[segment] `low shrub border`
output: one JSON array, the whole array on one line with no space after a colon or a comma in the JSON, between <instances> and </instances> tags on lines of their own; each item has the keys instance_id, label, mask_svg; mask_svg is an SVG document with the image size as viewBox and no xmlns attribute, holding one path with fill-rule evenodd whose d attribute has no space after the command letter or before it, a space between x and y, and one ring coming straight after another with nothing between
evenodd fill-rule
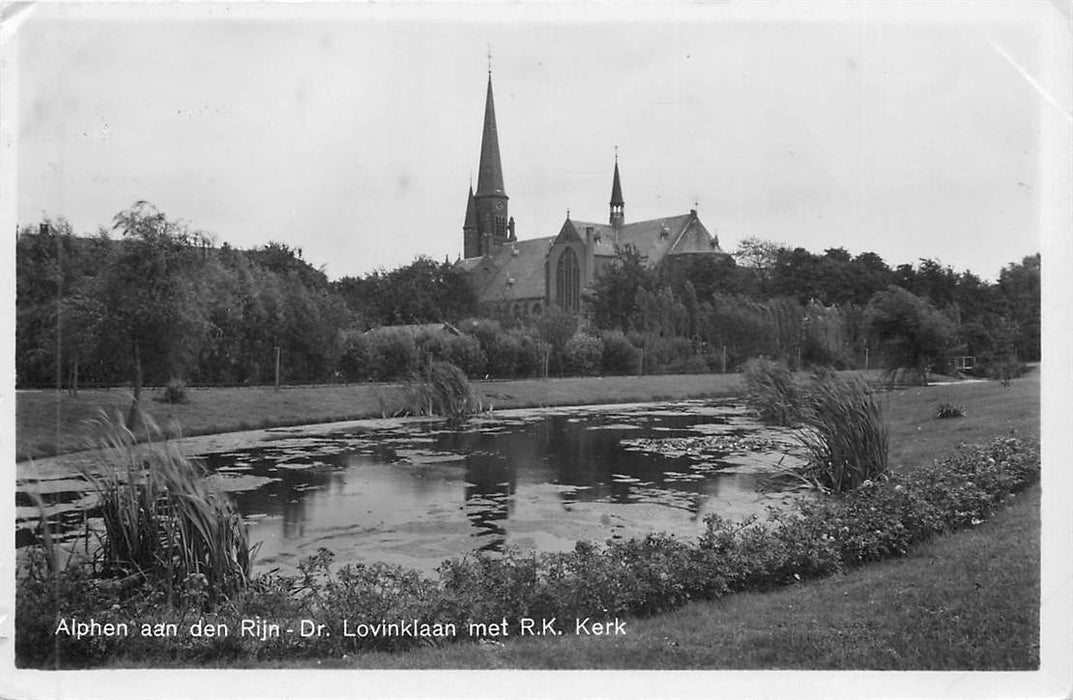
<instances>
[{"instance_id":1,"label":"low shrub border","mask_svg":"<svg viewBox=\"0 0 1073 700\"><path fill-rule=\"evenodd\" d=\"M198 663L279 658L339 656L370 649L396 650L474 638L467 631L469 622L489 624L507 620L510 637L519 633L519 618L557 618L559 629L573 625L574 618L602 619L657 614L696 599L715 599L736 591L763 590L829 574L876 560L905 554L911 546L938 534L977 525L1001 503L1039 478L1040 460L1037 444L1009 436L985 446L965 446L953 455L906 475L889 474L842 495L800 500L789 511L772 511L769 520L736 522L709 516L706 531L695 543L660 534L600 546L581 542L570 553L509 553L499 558L476 555L445 561L435 578L401 567L378 564L332 567L332 554L324 549L302 563L297 576L262 575L232 599L214 605L195 580L184 594L166 606L163 592L143 586L128 592L106 580L94 579L76 566L50 577L43 566L34 566L17 588L16 659L20 667L83 667L124 658ZM99 622L176 623L181 631L177 636L148 638L139 635L74 637L55 633L60 618ZM297 632L267 639L238 635L239 619L263 620ZM232 633L225 637L191 636L185 629L197 622L227 622ZM353 632L359 625L398 624L398 634L342 635L344 620ZM304 618L324 625L332 634L302 637L297 633ZM453 623L458 634L436 634Z\"/></svg>"}]
</instances>

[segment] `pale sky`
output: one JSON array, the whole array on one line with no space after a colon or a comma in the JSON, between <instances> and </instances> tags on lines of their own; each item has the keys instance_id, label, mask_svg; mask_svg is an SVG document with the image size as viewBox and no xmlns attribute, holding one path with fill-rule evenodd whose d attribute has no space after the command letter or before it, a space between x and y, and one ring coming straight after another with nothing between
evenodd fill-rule
<instances>
[{"instance_id":1,"label":"pale sky","mask_svg":"<svg viewBox=\"0 0 1073 700\"><path fill-rule=\"evenodd\" d=\"M857 3L807 17L774 8L762 16L714 6L663 12L611 5L499 5L405 6L111 6L49 5L35 7L17 32L18 94L17 217L22 224L60 215L88 234L140 198L238 248L285 241L333 278L406 264L421 254L454 260L461 252L467 185L476 175L490 44L504 180L519 239L555 235L569 209L576 220L607 219L614 148L618 145L627 221L683 214L697 202L701 219L729 253L748 235L820 252L830 247L877 252L892 266L926 257L994 280L1002 266L1041 249L1041 120L1070 106L1050 104L1037 88L1048 76L1038 14L1008 11L987 18L965 5L907 15L886 5Z\"/></svg>"}]
</instances>

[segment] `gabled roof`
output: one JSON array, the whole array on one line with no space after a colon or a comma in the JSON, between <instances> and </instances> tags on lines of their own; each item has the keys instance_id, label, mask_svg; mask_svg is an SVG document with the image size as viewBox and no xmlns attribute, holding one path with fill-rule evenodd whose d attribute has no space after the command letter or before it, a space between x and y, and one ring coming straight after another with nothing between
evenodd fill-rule
<instances>
[{"instance_id":1,"label":"gabled roof","mask_svg":"<svg viewBox=\"0 0 1073 700\"><path fill-rule=\"evenodd\" d=\"M718 243L718 239L712 236L696 216L691 214L691 220L680 234L669 251L668 255L724 253Z\"/></svg>"},{"instance_id":2,"label":"gabled roof","mask_svg":"<svg viewBox=\"0 0 1073 700\"><path fill-rule=\"evenodd\" d=\"M482 258L466 259L464 264L476 259L477 263L472 269L477 291L478 302L491 302L541 298L545 297L545 259L555 237L545 237L506 243Z\"/></svg>"},{"instance_id":3,"label":"gabled roof","mask_svg":"<svg viewBox=\"0 0 1073 700\"><path fill-rule=\"evenodd\" d=\"M648 264L656 265L667 255L722 252L698 218L692 212L681 215L625 224L617 230L608 224L568 220L564 224L564 232L569 223L581 240L586 240L586 235L590 228L594 237L599 236L592 253L597 256L614 256L616 247L634 246L647 260Z\"/></svg>"},{"instance_id":4,"label":"gabled roof","mask_svg":"<svg viewBox=\"0 0 1073 700\"><path fill-rule=\"evenodd\" d=\"M615 235L614 229L609 224L568 220L564 224L558 240L569 241L575 236L578 240L586 241L590 230L594 238L600 238L594 245L594 255L614 255Z\"/></svg>"},{"instance_id":5,"label":"gabled roof","mask_svg":"<svg viewBox=\"0 0 1073 700\"><path fill-rule=\"evenodd\" d=\"M455 263L458 268L465 272L471 272L477 268L485 258L482 256L462 259Z\"/></svg>"}]
</instances>

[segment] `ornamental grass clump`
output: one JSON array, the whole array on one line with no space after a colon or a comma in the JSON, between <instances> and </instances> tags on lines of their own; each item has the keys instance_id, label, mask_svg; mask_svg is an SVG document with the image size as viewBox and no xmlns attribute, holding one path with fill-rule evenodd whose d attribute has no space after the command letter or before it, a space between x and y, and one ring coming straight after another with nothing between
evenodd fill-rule
<instances>
[{"instance_id":1,"label":"ornamental grass clump","mask_svg":"<svg viewBox=\"0 0 1073 700\"><path fill-rule=\"evenodd\" d=\"M110 420L106 415L99 421L104 429L101 469L84 473L96 490L104 526L99 555L102 574L129 577L161 584L169 597L193 576L204 581L211 598L228 597L246 586L250 578L251 554L245 525L228 495L213 486L199 463L186 459L173 444L161 437L161 432L149 416L143 416L144 444L138 445L138 439L118 415Z\"/></svg>"},{"instance_id":2,"label":"ornamental grass clump","mask_svg":"<svg viewBox=\"0 0 1073 700\"><path fill-rule=\"evenodd\" d=\"M784 426L795 425L800 419L804 394L801 388L794 380L790 371L782 364L767 359L752 359L744 364L743 375L746 387L746 403L757 413L761 420Z\"/></svg>"},{"instance_id":3,"label":"ornamental grass clump","mask_svg":"<svg viewBox=\"0 0 1073 700\"><path fill-rule=\"evenodd\" d=\"M423 416L443 416L453 423L461 423L479 409L479 403L472 390L467 377L461 369L450 362L440 361L430 361L424 371L413 374L402 388L407 411L412 415Z\"/></svg>"},{"instance_id":4,"label":"ornamental grass clump","mask_svg":"<svg viewBox=\"0 0 1073 700\"><path fill-rule=\"evenodd\" d=\"M940 419L963 417L965 416L965 409L963 405L957 404L947 401L941 401L936 412L936 417Z\"/></svg>"},{"instance_id":5,"label":"ornamental grass clump","mask_svg":"<svg viewBox=\"0 0 1073 700\"><path fill-rule=\"evenodd\" d=\"M842 492L856 488L867 481L876 479L886 474L888 457L888 428L881 408L874 394L864 381L855 376L829 373L816 377L809 389L800 414L802 427L797 436L809 454L809 463L804 467L805 477L826 491Z\"/></svg>"}]
</instances>

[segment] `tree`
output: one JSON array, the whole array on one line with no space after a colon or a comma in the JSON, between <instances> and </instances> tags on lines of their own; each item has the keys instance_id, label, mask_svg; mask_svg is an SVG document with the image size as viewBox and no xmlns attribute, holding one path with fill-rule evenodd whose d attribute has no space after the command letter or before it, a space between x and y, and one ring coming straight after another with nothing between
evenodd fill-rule
<instances>
[{"instance_id":1,"label":"tree","mask_svg":"<svg viewBox=\"0 0 1073 700\"><path fill-rule=\"evenodd\" d=\"M90 294L79 291L63 298L59 305L59 327L62 331L60 337L62 356L66 359L68 375L68 391L74 396L78 396L78 387L80 366L96 354L101 328L105 318L105 310L102 304Z\"/></svg>"},{"instance_id":2,"label":"tree","mask_svg":"<svg viewBox=\"0 0 1073 700\"><path fill-rule=\"evenodd\" d=\"M127 425L134 427L140 419L140 405L145 367L149 366L165 377L177 375L204 327L187 277L198 254L198 245L205 241L204 235L190 230L182 222L170 221L149 202L140 201L115 216L113 228L123 236L106 273L102 295L109 329L122 339L127 348L133 395Z\"/></svg>"},{"instance_id":3,"label":"tree","mask_svg":"<svg viewBox=\"0 0 1073 700\"><path fill-rule=\"evenodd\" d=\"M820 284L820 267L822 259L801 247L791 249L783 248L776 252L774 262L769 271L769 284L766 292L773 296L794 297L800 304L806 304L813 299L820 299L822 295Z\"/></svg>"},{"instance_id":4,"label":"tree","mask_svg":"<svg viewBox=\"0 0 1073 700\"><path fill-rule=\"evenodd\" d=\"M550 353L550 363L555 365L557 371L561 374L564 369L564 355L567 342L576 333L578 325L576 315L549 304L536 319L536 327L542 341L547 344L547 349ZM494 362L494 353L489 353L489 363Z\"/></svg>"},{"instance_id":5,"label":"tree","mask_svg":"<svg viewBox=\"0 0 1073 700\"><path fill-rule=\"evenodd\" d=\"M947 347L954 335L954 325L949 318L934 308L931 303L900 287L892 286L875 294L869 303L867 311L867 324L870 332L881 343L892 381L897 370L904 369L914 372L922 384L926 385L929 367L942 362Z\"/></svg>"},{"instance_id":6,"label":"tree","mask_svg":"<svg viewBox=\"0 0 1073 700\"><path fill-rule=\"evenodd\" d=\"M1023 361L1035 361L1040 359L1041 349L1041 258L1039 253L1023 258L1021 263L1011 263L1002 269L998 284L1008 309L1008 316L1017 320L1020 329L1016 343L1016 350Z\"/></svg>"},{"instance_id":7,"label":"tree","mask_svg":"<svg viewBox=\"0 0 1073 700\"><path fill-rule=\"evenodd\" d=\"M752 275L751 271L738 267L731 255L669 256L659 268L660 282L669 285L678 298L684 298L686 285L691 283L698 301L710 301L714 293L733 294L741 293L749 287Z\"/></svg>"},{"instance_id":8,"label":"tree","mask_svg":"<svg viewBox=\"0 0 1073 700\"><path fill-rule=\"evenodd\" d=\"M772 269L775 265L778 252L785 247L775 242L762 240L756 237L747 237L739 242L738 248L732 254L738 265L751 271L753 279L759 294L760 298L766 298L770 292L769 285Z\"/></svg>"},{"instance_id":9,"label":"tree","mask_svg":"<svg viewBox=\"0 0 1073 700\"><path fill-rule=\"evenodd\" d=\"M940 262L929 259L920 259L913 284L909 289L916 295L928 298L933 305L937 308L945 307L955 301L955 292L959 276L948 266L944 267Z\"/></svg>"},{"instance_id":10,"label":"tree","mask_svg":"<svg viewBox=\"0 0 1073 700\"><path fill-rule=\"evenodd\" d=\"M363 278L345 277L333 283L333 289L342 296L351 311L365 319L369 325L381 325L457 321L476 312L476 297L462 272L455 266L447 262L439 263L427 257L419 257L414 262L391 271L377 270Z\"/></svg>"},{"instance_id":11,"label":"tree","mask_svg":"<svg viewBox=\"0 0 1073 700\"><path fill-rule=\"evenodd\" d=\"M652 290L655 285L654 273L647 268L647 259L632 243L621 247L616 246L616 255L614 261L598 274L585 295L586 308L595 326L601 329L617 329L626 332L637 328L641 325L639 299L644 298L644 292Z\"/></svg>"}]
</instances>

